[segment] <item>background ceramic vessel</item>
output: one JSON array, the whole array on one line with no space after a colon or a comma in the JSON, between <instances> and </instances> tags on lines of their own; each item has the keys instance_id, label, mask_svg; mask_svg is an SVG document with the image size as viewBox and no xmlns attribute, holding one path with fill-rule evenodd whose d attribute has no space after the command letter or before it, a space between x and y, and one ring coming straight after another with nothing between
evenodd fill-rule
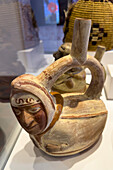
<instances>
[{"instance_id":1,"label":"background ceramic vessel","mask_svg":"<svg viewBox=\"0 0 113 170\"><path fill-rule=\"evenodd\" d=\"M61 75L54 84L52 88L53 91L58 91L59 93L76 92L76 93L85 92L86 89L88 85L86 82L86 72L84 67L80 67L78 68L74 68ZM71 52L72 43L66 43L62 44L59 48L58 51L53 54L53 55L55 59L55 61L60 58L64 56L69 55ZM106 49L104 46L98 46L96 50L96 52L94 58L96 58L100 63L103 56ZM104 71L106 70L103 67ZM106 75L106 72L105 73Z\"/></svg>"},{"instance_id":2,"label":"background ceramic vessel","mask_svg":"<svg viewBox=\"0 0 113 170\"><path fill-rule=\"evenodd\" d=\"M64 74L60 76L54 84L52 88L52 90L57 91L61 93L72 92L84 92L86 89L86 82L85 77L86 79L86 74L84 70L84 68L80 67L82 68L74 68L68 71ZM53 55L55 59L55 61L60 58L70 54L71 53L71 49L72 43L66 43L62 44L59 48L58 51L53 54Z\"/></svg>"}]
</instances>

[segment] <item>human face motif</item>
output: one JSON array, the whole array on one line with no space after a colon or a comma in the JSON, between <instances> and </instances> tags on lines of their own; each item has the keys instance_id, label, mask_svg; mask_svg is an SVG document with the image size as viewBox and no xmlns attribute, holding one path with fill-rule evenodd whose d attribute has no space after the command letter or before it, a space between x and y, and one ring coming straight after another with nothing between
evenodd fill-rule
<instances>
[{"instance_id":1,"label":"human face motif","mask_svg":"<svg viewBox=\"0 0 113 170\"><path fill-rule=\"evenodd\" d=\"M29 93L16 93L18 94L14 94L11 98L11 102L12 108L18 120L21 125L28 133L33 134L33 135L42 133L45 128L47 124L47 115L44 107L41 101L35 96Z\"/></svg>"}]
</instances>

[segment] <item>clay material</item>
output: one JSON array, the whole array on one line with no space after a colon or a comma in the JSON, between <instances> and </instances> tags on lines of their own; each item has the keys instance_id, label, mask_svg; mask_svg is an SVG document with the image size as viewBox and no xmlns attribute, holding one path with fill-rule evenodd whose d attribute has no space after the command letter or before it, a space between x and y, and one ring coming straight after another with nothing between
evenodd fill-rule
<instances>
[{"instance_id":1,"label":"clay material","mask_svg":"<svg viewBox=\"0 0 113 170\"><path fill-rule=\"evenodd\" d=\"M44 70L41 74L36 77L28 74L20 76L14 80L11 85L12 86L11 99L11 106L14 112L14 113L22 127L29 133L31 138L37 147L38 147L46 153L53 156L63 156L72 155L80 152L88 148L94 144L99 138L104 128L107 116L107 111L104 104L100 99L100 94L102 90L105 79L105 74L102 66L97 59L87 55L86 51L82 61L79 57L83 52L87 50L88 43L83 42L84 48L80 50L74 47L80 48L77 44L72 44L71 55L70 54L57 60ZM58 78L63 74L69 70L74 69L72 68L79 69L82 67L90 69L92 76L92 80L85 93L69 93L61 94L57 92L51 92L51 88ZM86 29L90 28L91 21L87 20L77 19L75 21L75 25L85 25L83 24L85 21ZM87 31L81 27L77 27L79 28L75 38L81 36L80 42L82 42L82 38L83 32ZM87 42L88 33L83 40ZM72 52L77 51L78 57ZM71 88L72 86L71 82L67 85ZM72 43L77 43L77 41L73 41Z\"/></svg>"}]
</instances>

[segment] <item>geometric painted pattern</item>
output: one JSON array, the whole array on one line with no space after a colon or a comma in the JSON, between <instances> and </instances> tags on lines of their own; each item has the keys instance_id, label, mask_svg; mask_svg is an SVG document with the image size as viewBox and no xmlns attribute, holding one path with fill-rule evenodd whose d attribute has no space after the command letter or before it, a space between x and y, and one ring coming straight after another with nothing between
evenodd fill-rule
<instances>
[{"instance_id":1,"label":"geometric painted pattern","mask_svg":"<svg viewBox=\"0 0 113 170\"><path fill-rule=\"evenodd\" d=\"M107 32L104 32L104 28L100 27L99 23L93 23L92 28L91 26L91 31L89 41L90 43L91 41L92 45L96 45L98 43L96 42L102 41L103 36L104 37L107 37Z\"/></svg>"}]
</instances>

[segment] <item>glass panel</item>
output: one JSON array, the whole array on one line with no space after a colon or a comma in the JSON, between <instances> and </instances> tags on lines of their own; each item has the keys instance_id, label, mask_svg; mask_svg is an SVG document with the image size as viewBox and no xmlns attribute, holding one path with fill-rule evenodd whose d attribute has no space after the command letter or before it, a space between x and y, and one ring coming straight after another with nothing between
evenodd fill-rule
<instances>
[{"instance_id":1,"label":"glass panel","mask_svg":"<svg viewBox=\"0 0 113 170\"><path fill-rule=\"evenodd\" d=\"M68 0L37 0L0 0L0 169L2 169L6 162L15 143L21 129L21 128L14 115L10 106L9 102L9 98L11 90L11 84L12 80L20 75L27 73L37 75L45 68L54 61L53 53L58 50L59 46L63 43L63 26L65 18L64 10L66 11L68 7Z\"/></svg>"}]
</instances>

